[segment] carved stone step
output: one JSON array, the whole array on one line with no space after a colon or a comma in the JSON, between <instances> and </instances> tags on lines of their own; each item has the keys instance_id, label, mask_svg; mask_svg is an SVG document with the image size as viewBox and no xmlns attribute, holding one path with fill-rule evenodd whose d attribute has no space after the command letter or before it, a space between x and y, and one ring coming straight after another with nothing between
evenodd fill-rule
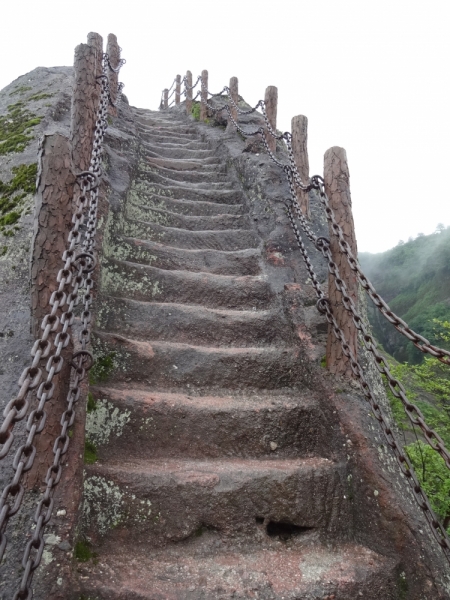
<instances>
[{"instance_id":1,"label":"carved stone step","mask_svg":"<svg viewBox=\"0 0 450 600\"><path fill-rule=\"evenodd\" d=\"M209 460L203 459L149 459L130 460L124 457L119 461L98 462L86 467L86 490L107 486L114 491L117 500L117 516L113 527L105 531L108 507L103 505L104 498L87 494L87 533L92 540L108 545L117 541L138 544L144 542L148 548L191 537L203 527L212 528L227 535L242 534L255 535L259 521L288 522L298 527L319 529L331 536L343 527L349 528L350 504L347 498L346 466L324 458L288 459L243 459L237 458Z\"/></svg>"},{"instance_id":2,"label":"carved stone step","mask_svg":"<svg viewBox=\"0 0 450 600\"><path fill-rule=\"evenodd\" d=\"M257 394L233 396L200 396L181 394L159 393L136 388L131 388L126 384L119 388L95 387L91 390L96 401L95 406L88 414L86 434L90 442L96 446L100 463L121 460L124 456L132 460L176 457L201 459L226 457L255 458L287 458L312 457L320 452L322 456L329 451L334 432L319 407L319 399L311 393L307 396L300 394Z\"/></svg>"},{"instance_id":3,"label":"carved stone step","mask_svg":"<svg viewBox=\"0 0 450 600\"><path fill-rule=\"evenodd\" d=\"M268 547L243 543L234 547L222 541L217 533L206 531L196 541L167 546L164 550L155 550L151 554L127 545L120 545L100 556L97 566L81 567L84 579L83 591L86 596L106 600L241 600L247 599L276 600L393 600L401 597L397 560L379 555L363 546L343 543L333 548L320 545L280 542L276 537Z\"/></svg>"},{"instance_id":4,"label":"carved stone step","mask_svg":"<svg viewBox=\"0 0 450 600\"><path fill-rule=\"evenodd\" d=\"M123 382L131 381L136 385L150 386L151 390L181 392L212 390L271 390L288 388L309 390L311 374L306 365L305 358L299 348L292 347L284 349L274 346L253 348L207 347L172 342L150 341L143 342L124 337L120 335L96 332L96 343L104 355L112 357L115 367L110 374L108 382Z\"/></svg>"},{"instance_id":5,"label":"carved stone step","mask_svg":"<svg viewBox=\"0 0 450 600\"><path fill-rule=\"evenodd\" d=\"M225 310L207 308L203 306L171 303L144 302L111 296L102 300L108 304L108 310L103 310L97 322L98 329L110 333L121 333L132 339L176 342L217 347L259 347L265 345L276 345L285 346L292 343L293 333L290 326L277 311L268 310L264 311Z\"/></svg>"},{"instance_id":6,"label":"carved stone step","mask_svg":"<svg viewBox=\"0 0 450 600\"><path fill-rule=\"evenodd\" d=\"M125 219L123 226L123 236L130 237L157 242L173 247L191 249L209 249L223 251L235 251L259 247L260 241L253 230L245 229L236 229L205 231L193 231L146 222L138 220Z\"/></svg>"},{"instance_id":7,"label":"carved stone step","mask_svg":"<svg viewBox=\"0 0 450 600\"><path fill-rule=\"evenodd\" d=\"M226 204L242 204L243 198L242 191L229 188L223 186L219 189L201 189L191 184L182 185L177 182L168 183L167 181L161 183L145 178L146 183L145 188L148 193L153 193L157 195L164 196L175 199L185 199L195 201L199 201Z\"/></svg>"},{"instance_id":8,"label":"carved stone step","mask_svg":"<svg viewBox=\"0 0 450 600\"><path fill-rule=\"evenodd\" d=\"M267 281L260 276L244 276L240 277L183 271L171 271L140 264L117 261L110 259L103 264L102 272L101 291L108 294L124 296L138 300L164 302L172 302L199 305L214 308L225 308L241 310L258 310L270 308L274 298L273 293Z\"/></svg>"},{"instance_id":9,"label":"carved stone step","mask_svg":"<svg viewBox=\"0 0 450 600\"><path fill-rule=\"evenodd\" d=\"M135 188L133 195L128 201L128 205L135 205L144 206L190 216L205 216L228 215L243 215L243 205L239 204L222 204L214 202L195 201L184 199L175 199L162 195L147 193L145 188Z\"/></svg>"},{"instance_id":10,"label":"carved stone step","mask_svg":"<svg viewBox=\"0 0 450 600\"><path fill-rule=\"evenodd\" d=\"M145 241L133 238L124 238L118 246L110 246L105 256L109 258L147 265L166 270L182 270L186 271L211 273L223 275L260 275L260 253L258 249L249 249L233 251L223 251L208 249L186 249L174 248L157 242Z\"/></svg>"},{"instance_id":11,"label":"carved stone step","mask_svg":"<svg viewBox=\"0 0 450 600\"><path fill-rule=\"evenodd\" d=\"M233 190L233 182L228 181L226 177L221 181L216 179L213 174L209 175L201 175L197 173L184 172L180 173L173 171L157 169L139 170L139 179L153 183L157 183L167 187L184 187L188 186L192 191L207 192L212 193L224 191L229 191Z\"/></svg>"},{"instance_id":12,"label":"carved stone step","mask_svg":"<svg viewBox=\"0 0 450 600\"><path fill-rule=\"evenodd\" d=\"M247 215L228 215L220 214L212 216L200 216L182 215L165 210L128 203L128 207L126 213L127 218L151 223L155 223L169 227L174 227L187 230L195 231L214 230L249 229L249 219Z\"/></svg>"}]
</instances>

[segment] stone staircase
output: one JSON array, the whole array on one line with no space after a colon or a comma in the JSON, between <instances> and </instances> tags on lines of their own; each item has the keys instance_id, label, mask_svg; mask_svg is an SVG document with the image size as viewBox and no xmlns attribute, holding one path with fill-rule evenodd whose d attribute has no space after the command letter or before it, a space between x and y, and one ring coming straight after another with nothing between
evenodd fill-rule
<instances>
[{"instance_id":1,"label":"stone staircase","mask_svg":"<svg viewBox=\"0 0 450 600\"><path fill-rule=\"evenodd\" d=\"M175 112L136 111L141 158L129 192L123 219L114 224L116 235L105 238L97 326L97 352L110 375L91 388L97 404L88 412L87 435L98 451L98 461L86 467L84 529L98 558L78 566L82 598L136 600L257 598L262 599L381 600L399 598L396 561L355 542L346 453L333 451L334 432L325 426L321 393L311 389L308 370L281 301L264 270L263 243L250 220L244 193L223 162L202 139L200 127Z\"/></svg>"}]
</instances>

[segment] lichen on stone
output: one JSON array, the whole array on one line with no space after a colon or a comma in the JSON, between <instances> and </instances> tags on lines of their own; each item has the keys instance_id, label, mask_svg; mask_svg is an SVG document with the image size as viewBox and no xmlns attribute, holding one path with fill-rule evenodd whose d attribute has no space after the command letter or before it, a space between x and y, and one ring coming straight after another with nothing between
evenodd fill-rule
<instances>
[{"instance_id":1,"label":"lichen on stone","mask_svg":"<svg viewBox=\"0 0 450 600\"><path fill-rule=\"evenodd\" d=\"M86 419L86 438L97 446L107 444L111 436L119 437L123 434L123 430L125 426L130 420L131 411L127 410L122 411L112 403L105 399L97 399L95 410L88 412Z\"/></svg>"}]
</instances>

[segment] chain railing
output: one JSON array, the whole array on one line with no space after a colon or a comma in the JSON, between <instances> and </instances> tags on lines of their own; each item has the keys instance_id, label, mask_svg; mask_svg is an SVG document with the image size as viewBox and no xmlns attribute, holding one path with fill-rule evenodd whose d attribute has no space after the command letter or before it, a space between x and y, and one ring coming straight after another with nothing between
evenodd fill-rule
<instances>
[{"instance_id":1,"label":"chain railing","mask_svg":"<svg viewBox=\"0 0 450 600\"><path fill-rule=\"evenodd\" d=\"M255 107L243 111L233 99L230 88L226 86L218 94L212 94L199 76L206 99L205 106L212 115L226 110L229 121L244 138L259 136L271 160L284 171L290 190L290 197L286 202L287 215L317 296L317 308L326 318L335 337L340 343L344 355L348 360L357 381L377 420L403 474L408 482L417 503L423 512L431 531L450 564L450 540L444 527L435 516L429 500L415 473L411 462L398 443L390 425L371 389L363 370L335 318L329 301L322 290L296 223L296 218L311 243L326 259L329 271L342 298L342 303L361 335L365 348L373 355L378 371L386 378L388 385L394 396L400 400L411 423L420 428L426 441L443 459L450 470L450 453L440 436L428 426L419 408L408 400L404 386L391 373L386 359L378 352L376 342L361 317L333 258L329 238L316 236L306 220L297 199L297 189L307 192L314 190L323 207L332 232L337 238L340 251L345 257L349 266L356 274L363 288L386 319L422 352L429 354L445 364L450 365L450 352L432 345L427 339L415 332L391 310L365 275L345 238L325 191L324 180L319 176L313 176L308 184L303 182L295 161L292 145L292 136L290 132L278 133L272 126L268 117L264 100L259 100ZM233 108L239 116L253 114L259 107L265 124L250 130L243 128L233 116ZM271 138L284 143L288 157L288 163L278 160L267 141ZM215 107L207 98L216 98L227 95L228 102Z\"/></svg>"},{"instance_id":2,"label":"chain railing","mask_svg":"<svg viewBox=\"0 0 450 600\"><path fill-rule=\"evenodd\" d=\"M36 455L35 437L44 431L47 419L45 405L53 396L55 388L54 378L62 369L64 362L62 352L71 342L71 330L75 316L74 309L82 299L84 307L79 335L80 349L73 354L70 362L72 369L66 409L61 418L61 430L53 445L54 460L48 470L44 481L46 488L36 508L31 536L25 548L22 560L23 573L20 585L14 596L14 600L28 600L32 598L31 584L34 573L41 561L44 548L44 530L52 515L54 490L61 478L62 470L61 460L68 450L70 441L69 429L73 426L75 419L75 405L80 396L82 382L93 363L93 357L89 350L93 278L91 274L97 264L94 253L97 219L99 187L104 134L108 125L108 105L112 105L107 69L117 73L125 62L122 58L115 69L111 65L107 53L103 58L103 74L99 77L101 88L100 102L95 123L94 137L89 169L77 176L80 190L75 199L71 228L67 240L67 247L62 256L63 265L57 275L58 288L53 292L49 300L49 312L43 319L41 325L42 335L35 342L31 351L32 363L25 368L19 379L19 393L5 407L0 432L0 459L4 459L10 451L15 438L14 426L28 415L26 426L27 439L17 450L12 461L14 474L11 481L4 487L0 500L0 563L4 555L7 544L6 529L9 521L20 509L25 493L23 477L33 466ZM37 406L27 414L33 401L32 392L36 392ZM123 84L119 84L117 106L120 102Z\"/></svg>"}]
</instances>

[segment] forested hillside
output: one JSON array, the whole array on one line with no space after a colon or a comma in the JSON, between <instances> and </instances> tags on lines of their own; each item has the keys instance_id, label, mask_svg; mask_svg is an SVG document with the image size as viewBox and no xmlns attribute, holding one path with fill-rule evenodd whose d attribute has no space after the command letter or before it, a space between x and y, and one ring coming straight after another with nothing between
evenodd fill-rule
<instances>
[{"instance_id":1,"label":"forested hillside","mask_svg":"<svg viewBox=\"0 0 450 600\"><path fill-rule=\"evenodd\" d=\"M435 233L427 236L422 235L405 243L401 242L393 249L378 254L360 253L359 259L363 269L378 291L392 309L415 330L437 345L445 346L446 342L439 338L438 328L433 320L450 321L450 227L438 226ZM393 328L379 312L373 309L373 305L369 302L369 315L375 335L387 352L401 362L418 363L424 359L419 351Z\"/></svg>"}]
</instances>

